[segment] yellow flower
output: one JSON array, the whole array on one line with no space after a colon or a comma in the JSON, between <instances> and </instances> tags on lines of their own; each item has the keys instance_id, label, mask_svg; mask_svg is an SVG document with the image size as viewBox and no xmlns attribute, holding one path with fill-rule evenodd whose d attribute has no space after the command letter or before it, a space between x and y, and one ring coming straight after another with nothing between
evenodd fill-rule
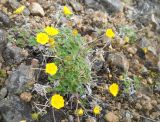
<instances>
[{"instance_id":1,"label":"yellow flower","mask_svg":"<svg viewBox=\"0 0 160 122\"><path fill-rule=\"evenodd\" d=\"M97 105L96 105L93 110L94 114L97 115L101 113L101 107Z\"/></svg>"},{"instance_id":2,"label":"yellow flower","mask_svg":"<svg viewBox=\"0 0 160 122\"><path fill-rule=\"evenodd\" d=\"M38 120L39 116L39 113L33 113L32 112L31 117L33 120Z\"/></svg>"},{"instance_id":3,"label":"yellow flower","mask_svg":"<svg viewBox=\"0 0 160 122\"><path fill-rule=\"evenodd\" d=\"M36 41L39 43L43 45L47 43L48 41L49 43L49 38L47 34L43 33L38 33L36 37Z\"/></svg>"},{"instance_id":4,"label":"yellow flower","mask_svg":"<svg viewBox=\"0 0 160 122\"><path fill-rule=\"evenodd\" d=\"M59 95L60 94L56 94L52 96L51 99L51 106L57 109L60 109L64 107L64 100L63 96Z\"/></svg>"},{"instance_id":5,"label":"yellow flower","mask_svg":"<svg viewBox=\"0 0 160 122\"><path fill-rule=\"evenodd\" d=\"M66 6L64 6L63 9L64 14L67 15L72 15L73 14L70 9Z\"/></svg>"},{"instance_id":6,"label":"yellow flower","mask_svg":"<svg viewBox=\"0 0 160 122\"><path fill-rule=\"evenodd\" d=\"M47 63L46 65L45 72L51 75L55 75L58 69L56 65L53 63Z\"/></svg>"},{"instance_id":7,"label":"yellow flower","mask_svg":"<svg viewBox=\"0 0 160 122\"><path fill-rule=\"evenodd\" d=\"M50 46L54 47L55 45L55 40L53 38L49 38L49 42L47 42L51 45Z\"/></svg>"},{"instance_id":8,"label":"yellow flower","mask_svg":"<svg viewBox=\"0 0 160 122\"><path fill-rule=\"evenodd\" d=\"M122 75L120 75L119 78L120 80L124 80L124 76Z\"/></svg>"},{"instance_id":9,"label":"yellow flower","mask_svg":"<svg viewBox=\"0 0 160 122\"><path fill-rule=\"evenodd\" d=\"M58 34L59 32L59 30L53 27L51 27L47 26L44 30L49 36L54 36Z\"/></svg>"},{"instance_id":10,"label":"yellow flower","mask_svg":"<svg viewBox=\"0 0 160 122\"><path fill-rule=\"evenodd\" d=\"M109 88L109 92L115 97L116 97L119 91L119 88L118 84L114 83L110 85Z\"/></svg>"},{"instance_id":11,"label":"yellow flower","mask_svg":"<svg viewBox=\"0 0 160 122\"><path fill-rule=\"evenodd\" d=\"M20 14L24 11L25 7L26 6L22 6L20 7L13 12L15 14Z\"/></svg>"},{"instance_id":12,"label":"yellow flower","mask_svg":"<svg viewBox=\"0 0 160 122\"><path fill-rule=\"evenodd\" d=\"M142 48L143 52L146 54L148 52L148 48L147 47L143 47L145 48Z\"/></svg>"},{"instance_id":13,"label":"yellow flower","mask_svg":"<svg viewBox=\"0 0 160 122\"><path fill-rule=\"evenodd\" d=\"M75 111L76 115L81 116L85 113L84 112L82 108L78 109Z\"/></svg>"},{"instance_id":14,"label":"yellow flower","mask_svg":"<svg viewBox=\"0 0 160 122\"><path fill-rule=\"evenodd\" d=\"M114 38L115 36L115 34L112 29L107 29L105 34L107 34L105 35L109 38Z\"/></svg>"},{"instance_id":15,"label":"yellow flower","mask_svg":"<svg viewBox=\"0 0 160 122\"><path fill-rule=\"evenodd\" d=\"M74 28L72 32L73 36L77 36L78 35L78 31L75 29Z\"/></svg>"},{"instance_id":16,"label":"yellow flower","mask_svg":"<svg viewBox=\"0 0 160 122\"><path fill-rule=\"evenodd\" d=\"M129 37L125 36L124 39L125 43L129 43Z\"/></svg>"}]
</instances>

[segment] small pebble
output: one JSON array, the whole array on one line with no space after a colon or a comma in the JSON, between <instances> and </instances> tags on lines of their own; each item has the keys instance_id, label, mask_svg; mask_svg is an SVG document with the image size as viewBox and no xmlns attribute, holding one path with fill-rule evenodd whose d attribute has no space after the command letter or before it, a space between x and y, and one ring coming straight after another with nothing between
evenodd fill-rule
<instances>
[{"instance_id":1,"label":"small pebble","mask_svg":"<svg viewBox=\"0 0 160 122\"><path fill-rule=\"evenodd\" d=\"M26 102L30 102L32 97L31 93L27 92L23 92L23 94L22 92L20 96L21 100L22 100Z\"/></svg>"}]
</instances>

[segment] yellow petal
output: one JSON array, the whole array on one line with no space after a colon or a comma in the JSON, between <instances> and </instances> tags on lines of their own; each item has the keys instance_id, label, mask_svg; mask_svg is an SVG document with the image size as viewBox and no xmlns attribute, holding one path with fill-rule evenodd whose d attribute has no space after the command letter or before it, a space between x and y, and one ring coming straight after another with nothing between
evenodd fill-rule
<instances>
[{"instance_id":1,"label":"yellow petal","mask_svg":"<svg viewBox=\"0 0 160 122\"><path fill-rule=\"evenodd\" d=\"M59 32L60 31L56 28L47 26L44 30L49 36L54 36L58 34Z\"/></svg>"},{"instance_id":2,"label":"yellow petal","mask_svg":"<svg viewBox=\"0 0 160 122\"><path fill-rule=\"evenodd\" d=\"M57 109L60 109L64 107L64 100L63 96L59 95L60 94L56 94L52 96L51 99L51 106Z\"/></svg>"},{"instance_id":3,"label":"yellow petal","mask_svg":"<svg viewBox=\"0 0 160 122\"><path fill-rule=\"evenodd\" d=\"M78 32L75 28L72 32L73 36L77 36L78 34Z\"/></svg>"},{"instance_id":4,"label":"yellow petal","mask_svg":"<svg viewBox=\"0 0 160 122\"><path fill-rule=\"evenodd\" d=\"M16 14L20 14L24 11L25 7L26 6L22 6L18 8L12 13Z\"/></svg>"},{"instance_id":5,"label":"yellow petal","mask_svg":"<svg viewBox=\"0 0 160 122\"><path fill-rule=\"evenodd\" d=\"M69 15L73 14L70 9L66 6L63 7L63 12L65 15Z\"/></svg>"},{"instance_id":6,"label":"yellow petal","mask_svg":"<svg viewBox=\"0 0 160 122\"><path fill-rule=\"evenodd\" d=\"M55 40L52 38L50 38L48 43L49 43L52 48L56 47L55 46Z\"/></svg>"},{"instance_id":7,"label":"yellow petal","mask_svg":"<svg viewBox=\"0 0 160 122\"><path fill-rule=\"evenodd\" d=\"M43 33L38 33L36 37L36 41L39 43L43 45L47 43L48 41L49 43L49 38L47 34Z\"/></svg>"},{"instance_id":8,"label":"yellow petal","mask_svg":"<svg viewBox=\"0 0 160 122\"><path fill-rule=\"evenodd\" d=\"M106 30L106 33L105 33L108 38L114 38L115 36L115 34L112 29L111 30L110 28Z\"/></svg>"},{"instance_id":9,"label":"yellow petal","mask_svg":"<svg viewBox=\"0 0 160 122\"><path fill-rule=\"evenodd\" d=\"M75 115L81 116L85 113L84 112L82 108L78 109L77 109L75 113L77 114Z\"/></svg>"},{"instance_id":10,"label":"yellow petal","mask_svg":"<svg viewBox=\"0 0 160 122\"><path fill-rule=\"evenodd\" d=\"M53 63L47 63L46 65L45 72L51 75L55 75L58 69L56 65Z\"/></svg>"},{"instance_id":11,"label":"yellow petal","mask_svg":"<svg viewBox=\"0 0 160 122\"><path fill-rule=\"evenodd\" d=\"M96 105L93 110L94 114L96 114L97 115L101 113L101 107L97 105Z\"/></svg>"},{"instance_id":12,"label":"yellow petal","mask_svg":"<svg viewBox=\"0 0 160 122\"><path fill-rule=\"evenodd\" d=\"M146 54L148 52L148 48L147 47L143 47L145 48L142 48L143 52Z\"/></svg>"},{"instance_id":13,"label":"yellow petal","mask_svg":"<svg viewBox=\"0 0 160 122\"><path fill-rule=\"evenodd\" d=\"M109 92L115 97L116 97L119 91L119 88L118 84L114 83L110 85L109 88Z\"/></svg>"},{"instance_id":14,"label":"yellow petal","mask_svg":"<svg viewBox=\"0 0 160 122\"><path fill-rule=\"evenodd\" d=\"M125 36L124 39L125 43L129 43L129 37Z\"/></svg>"},{"instance_id":15,"label":"yellow petal","mask_svg":"<svg viewBox=\"0 0 160 122\"><path fill-rule=\"evenodd\" d=\"M120 75L119 78L120 80L124 80L124 76L122 75Z\"/></svg>"},{"instance_id":16,"label":"yellow petal","mask_svg":"<svg viewBox=\"0 0 160 122\"><path fill-rule=\"evenodd\" d=\"M33 120L38 120L39 116L39 113L33 113L32 112L31 117Z\"/></svg>"}]
</instances>

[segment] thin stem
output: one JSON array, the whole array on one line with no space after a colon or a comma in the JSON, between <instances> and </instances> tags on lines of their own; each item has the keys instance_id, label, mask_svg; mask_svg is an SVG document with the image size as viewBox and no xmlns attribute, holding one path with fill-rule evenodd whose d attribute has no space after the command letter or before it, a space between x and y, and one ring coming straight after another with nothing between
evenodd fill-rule
<instances>
[{"instance_id":1,"label":"thin stem","mask_svg":"<svg viewBox=\"0 0 160 122\"><path fill-rule=\"evenodd\" d=\"M77 112L79 100L78 98L78 94L76 95L77 99L76 110ZM80 121L79 116L78 117L78 122Z\"/></svg>"},{"instance_id":2,"label":"thin stem","mask_svg":"<svg viewBox=\"0 0 160 122\"><path fill-rule=\"evenodd\" d=\"M85 47L90 44L94 42L97 42L102 39L104 35L101 35L101 36L97 38L92 41L85 44L84 47Z\"/></svg>"},{"instance_id":3,"label":"thin stem","mask_svg":"<svg viewBox=\"0 0 160 122\"><path fill-rule=\"evenodd\" d=\"M55 56L43 55L45 57L49 57L56 58L62 60L62 59L56 56Z\"/></svg>"},{"instance_id":4,"label":"thin stem","mask_svg":"<svg viewBox=\"0 0 160 122\"><path fill-rule=\"evenodd\" d=\"M52 110L54 122L56 122L55 114L54 111L54 107Z\"/></svg>"},{"instance_id":5,"label":"thin stem","mask_svg":"<svg viewBox=\"0 0 160 122\"><path fill-rule=\"evenodd\" d=\"M62 16L60 14L60 18L59 16L57 23L56 22L55 27L57 27L57 25L58 25L60 21Z\"/></svg>"},{"instance_id":6,"label":"thin stem","mask_svg":"<svg viewBox=\"0 0 160 122\"><path fill-rule=\"evenodd\" d=\"M37 70L44 70L46 69L36 68L32 68L30 69Z\"/></svg>"},{"instance_id":7,"label":"thin stem","mask_svg":"<svg viewBox=\"0 0 160 122\"><path fill-rule=\"evenodd\" d=\"M142 115L140 115L141 117L152 121L154 122L158 122L156 120L149 118L146 117Z\"/></svg>"}]
</instances>

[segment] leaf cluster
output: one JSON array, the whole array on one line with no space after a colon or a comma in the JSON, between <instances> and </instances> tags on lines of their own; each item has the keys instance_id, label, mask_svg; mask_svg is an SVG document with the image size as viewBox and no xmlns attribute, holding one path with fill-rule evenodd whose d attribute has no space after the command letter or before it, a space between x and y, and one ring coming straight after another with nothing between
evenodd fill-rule
<instances>
[{"instance_id":1,"label":"leaf cluster","mask_svg":"<svg viewBox=\"0 0 160 122\"><path fill-rule=\"evenodd\" d=\"M84 90L84 84L90 81L91 75L91 70L88 60L87 62L88 49L83 47L85 43L85 42L82 37L78 34L79 35L74 35L72 34L72 30L68 28L62 28L59 35L53 39L55 39L55 47L51 49L56 57L54 61L58 67L59 70L58 71L56 75L49 78L52 81L58 80L59 81L59 85L55 88L56 91L62 93L78 93L83 94Z\"/></svg>"},{"instance_id":2,"label":"leaf cluster","mask_svg":"<svg viewBox=\"0 0 160 122\"><path fill-rule=\"evenodd\" d=\"M124 27L123 25L120 29L120 33L121 35L129 37L130 43L134 43L135 42L137 37L136 34L136 33L133 27L126 25Z\"/></svg>"}]
</instances>

